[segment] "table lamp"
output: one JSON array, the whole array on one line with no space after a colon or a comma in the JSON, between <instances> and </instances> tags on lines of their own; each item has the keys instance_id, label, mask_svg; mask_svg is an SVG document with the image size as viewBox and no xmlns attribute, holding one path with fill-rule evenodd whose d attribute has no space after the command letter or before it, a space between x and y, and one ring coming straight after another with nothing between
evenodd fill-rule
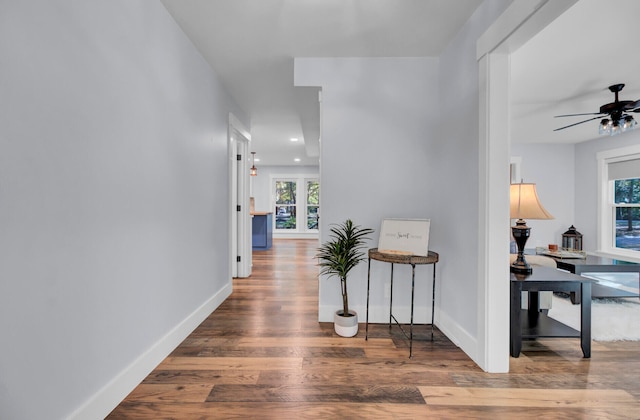
<instances>
[{"instance_id":1,"label":"table lamp","mask_svg":"<svg viewBox=\"0 0 640 420\"><path fill-rule=\"evenodd\" d=\"M554 217L542 206L537 195L536 189L536 185L532 183L522 183L510 184L510 218L517 219L516 225L512 227L512 234L516 242L517 248L517 259L511 264L510 271L514 273L527 274L532 273L532 268L526 261L524 255L525 245L530 235L530 227L527 226L524 219L553 219Z\"/></svg>"}]
</instances>

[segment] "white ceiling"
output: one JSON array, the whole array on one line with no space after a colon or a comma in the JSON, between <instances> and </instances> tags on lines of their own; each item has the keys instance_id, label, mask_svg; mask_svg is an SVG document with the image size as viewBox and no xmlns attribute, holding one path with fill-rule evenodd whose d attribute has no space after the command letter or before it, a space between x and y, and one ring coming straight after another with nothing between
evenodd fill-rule
<instances>
[{"instance_id":1,"label":"white ceiling","mask_svg":"<svg viewBox=\"0 0 640 420\"><path fill-rule=\"evenodd\" d=\"M318 163L319 111L317 88L293 88L293 57L437 57L483 0L161 0L168 10L229 89L230 93L251 118L252 149L263 165L313 165ZM597 137L598 120L557 132L552 129L579 121L581 117L560 119L552 117L559 114L597 112L601 104L614 101L607 87L615 83L627 83L620 99L640 99L640 74L631 38L640 12L640 0L581 0L512 56L512 137L514 142L579 142ZM300 139L296 144L289 141L292 137ZM293 162L294 156L302 160L298 163Z\"/></svg>"},{"instance_id":2,"label":"white ceiling","mask_svg":"<svg viewBox=\"0 0 640 420\"><path fill-rule=\"evenodd\" d=\"M640 16L640 0L581 0L511 56L512 117L512 142L561 143L576 143L600 137L598 133L599 120L590 121L580 125L555 132L554 129L591 118L591 116L554 118L555 115L583 113L598 113L601 105L615 101L607 86L619 83L627 84L620 94L620 100L640 100L640 61L631 37ZM640 114L635 114L638 121Z\"/></svg>"},{"instance_id":3,"label":"white ceiling","mask_svg":"<svg viewBox=\"0 0 640 420\"><path fill-rule=\"evenodd\" d=\"M294 157L302 158L301 164L318 164L319 111L317 88L293 88L293 57L407 57L438 56L483 0L210 0L161 0L165 6L229 89L230 93L251 118L252 148L263 165L292 165ZM297 145L290 143L291 136L300 139Z\"/></svg>"}]
</instances>

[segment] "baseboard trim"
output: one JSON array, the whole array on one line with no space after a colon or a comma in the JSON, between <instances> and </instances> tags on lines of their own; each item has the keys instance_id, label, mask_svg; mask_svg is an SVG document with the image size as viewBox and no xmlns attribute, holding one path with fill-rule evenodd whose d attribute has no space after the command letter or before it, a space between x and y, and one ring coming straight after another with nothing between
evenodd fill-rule
<instances>
[{"instance_id":1,"label":"baseboard trim","mask_svg":"<svg viewBox=\"0 0 640 420\"><path fill-rule=\"evenodd\" d=\"M436 327L458 347L466 353L474 362L480 366L477 359L477 342L476 338L472 336L465 330L461 328L459 324L455 322L445 313L441 311L436 311Z\"/></svg>"},{"instance_id":2,"label":"baseboard trim","mask_svg":"<svg viewBox=\"0 0 640 420\"><path fill-rule=\"evenodd\" d=\"M434 325L449 339L458 347L468 355L474 362L480 366L477 359L477 340L450 318L446 313L441 311L436 305ZM370 323L388 323L388 307L378 307L374 308L370 308ZM319 322L333 322L333 314L338 308L335 306L319 306ZM414 313L414 324L421 324L430 322L431 315L430 308L422 308ZM354 309L359 315L359 323L364 324L366 320L366 307L355 307ZM405 309L404 318L397 319L409 319L409 309ZM398 308L399 312L398 316L403 315L402 308Z\"/></svg>"},{"instance_id":3,"label":"baseboard trim","mask_svg":"<svg viewBox=\"0 0 640 420\"><path fill-rule=\"evenodd\" d=\"M319 233L315 232L296 233L280 232L273 232L273 239L319 239Z\"/></svg>"},{"instance_id":4,"label":"baseboard trim","mask_svg":"<svg viewBox=\"0 0 640 420\"><path fill-rule=\"evenodd\" d=\"M232 293L232 285L231 280L226 286L199 307L127 367L85 403L71 414L67 419L74 420L104 418L159 364L203 321Z\"/></svg>"}]
</instances>

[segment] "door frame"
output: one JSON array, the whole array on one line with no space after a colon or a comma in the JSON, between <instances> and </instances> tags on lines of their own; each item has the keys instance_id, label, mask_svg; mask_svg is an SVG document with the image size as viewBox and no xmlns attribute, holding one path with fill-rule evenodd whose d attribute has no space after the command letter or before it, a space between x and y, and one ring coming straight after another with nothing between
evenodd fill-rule
<instances>
[{"instance_id":1,"label":"door frame","mask_svg":"<svg viewBox=\"0 0 640 420\"><path fill-rule=\"evenodd\" d=\"M229 172L228 177L229 183L229 271L232 277L238 277L245 278L251 276L252 256L250 202L250 181L248 160L251 138L250 133L240 121L230 112L228 127L228 146Z\"/></svg>"},{"instance_id":2,"label":"door frame","mask_svg":"<svg viewBox=\"0 0 640 420\"><path fill-rule=\"evenodd\" d=\"M478 337L476 362L487 372L501 373L509 371L509 306L503 302L509 302L509 283L502 280L508 277L508 242L504 240L508 232L510 134L509 123L510 55L578 1L576 0L515 0L477 41L476 57L479 65L479 191L478 214L479 229L478 258Z\"/></svg>"}]
</instances>

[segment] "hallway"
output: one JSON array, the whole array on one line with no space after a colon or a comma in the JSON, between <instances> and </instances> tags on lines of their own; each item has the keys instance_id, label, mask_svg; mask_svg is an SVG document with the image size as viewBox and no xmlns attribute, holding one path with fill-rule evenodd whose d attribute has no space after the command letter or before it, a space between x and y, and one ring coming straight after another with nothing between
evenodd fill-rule
<instances>
[{"instance_id":1,"label":"hallway","mask_svg":"<svg viewBox=\"0 0 640 420\"><path fill-rule=\"evenodd\" d=\"M365 342L363 323L356 338L341 338L334 334L332 323L317 323L317 270L313 258L317 244L316 240L275 240L272 250L254 252L252 278L234 280L233 294L212 314L111 413L108 419L128 419L313 418L493 418L633 418L639 413L640 384L635 373L640 367L639 343L592 343L592 359L583 359L577 341L564 339L540 340L526 344L520 359L511 359L511 374L487 374L437 330L434 342L428 340L430 328L417 326L412 360L408 358L408 344L394 326L390 334L387 325L370 325L370 338Z\"/></svg>"}]
</instances>

